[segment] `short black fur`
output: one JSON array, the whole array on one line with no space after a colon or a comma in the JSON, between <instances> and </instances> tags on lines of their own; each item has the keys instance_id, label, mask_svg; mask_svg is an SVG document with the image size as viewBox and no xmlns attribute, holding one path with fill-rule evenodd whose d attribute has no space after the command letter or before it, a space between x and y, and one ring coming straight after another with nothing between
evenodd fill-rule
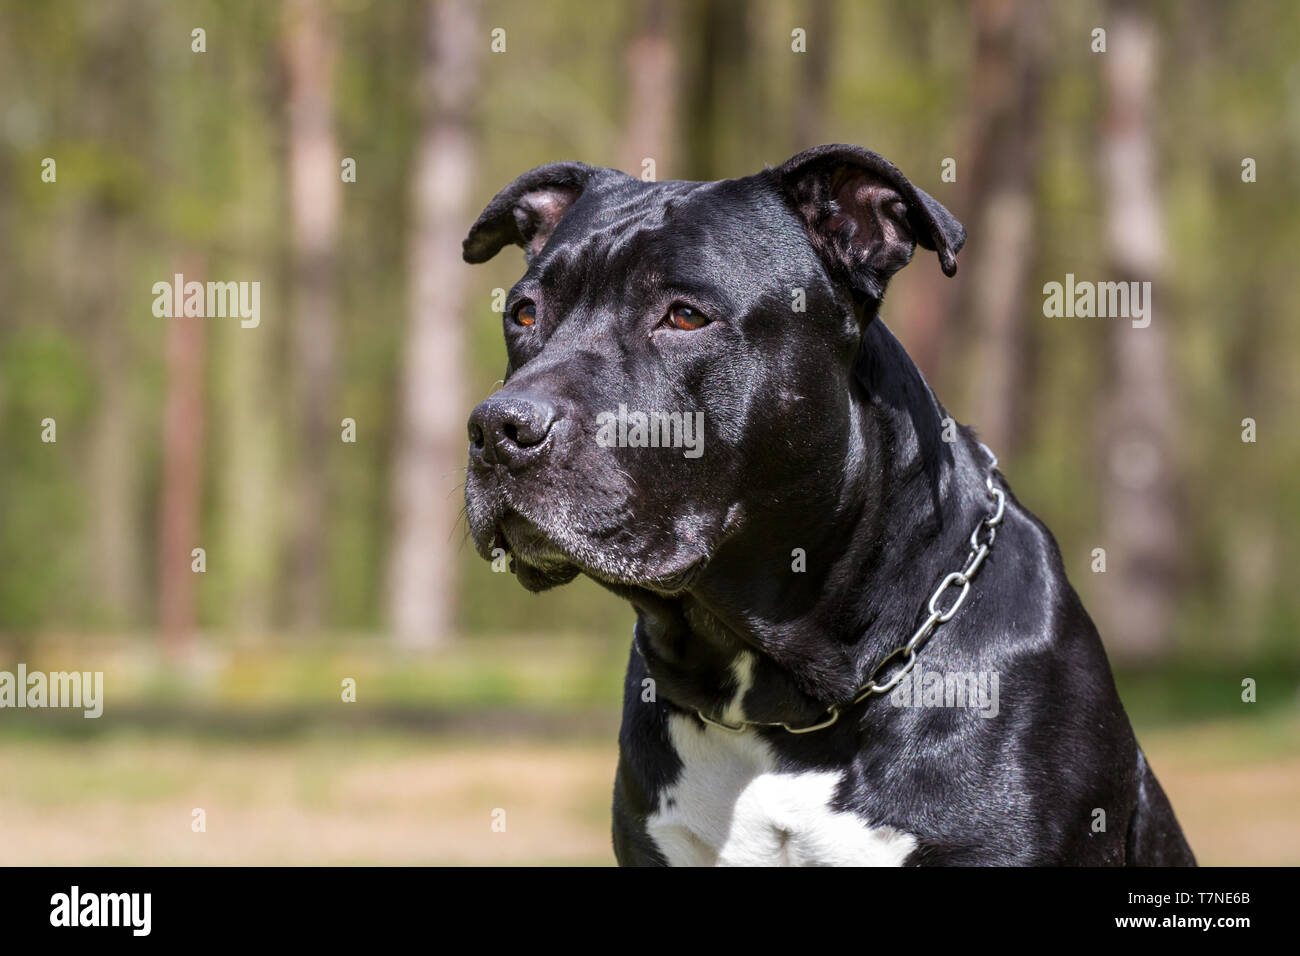
<instances>
[{"instance_id":1,"label":"short black fur","mask_svg":"<svg viewBox=\"0 0 1300 956\"><path fill-rule=\"evenodd\" d=\"M540 591L584 573L629 601L637 617L628 669L614 802L614 848L622 864L666 863L645 823L682 769L667 732L670 715L719 714L737 689L730 665L743 650L758 660L743 706L747 719L808 724L846 700L921 621L926 600L944 575L963 566L970 532L988 509L988 454L964 426L945 442L945 411L877 312L891 273L907 262L916 243L934 251L950 276L966 234L950 213L883 159L857 147L828 145L741 180L645 183L617 172L567 162L532 170L494 198L465 241L465 259L482 262L511 242L527 249L528 269L509 294L504 327L510 370L504 387L471 416L467 504L471 531L483 556L505 547L521 584ZM1129 726L1097 632L1068 581L1054 538L994 474L1008 501L997 540L961 612L923 647L924 668L1002 674L1000 716L990 721L965 708L899 708L878 697L849 708L835 726L809 735L759 730L785 769L839 769L836 808L916 836L913 864L1193 864L1193 856ZM704 412L704 454L692 460L675 448L604 447L594 439L597 415L620 407ZM712 320L693 332L665 325L665 314L683 302ZM526 326L510 318L521 303L534 305L536 321ZM806 572L791 573L794 548L806 554ZM645 677L655 678L656 701L642 700Z\"/></svg>"}]
</instances>

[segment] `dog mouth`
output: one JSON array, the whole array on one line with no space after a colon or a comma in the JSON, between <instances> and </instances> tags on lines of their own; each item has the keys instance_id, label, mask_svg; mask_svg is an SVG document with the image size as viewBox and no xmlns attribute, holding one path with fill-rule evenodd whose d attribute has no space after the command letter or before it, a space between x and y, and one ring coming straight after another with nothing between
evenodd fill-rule
<instances>
[{"instance_id":1,"label":"dog mouth","mask_svg":"<svg viewBox=\"0 0 1300 956\"><path fill-rule=\"evenodd\" d=\"M641 584L645 588L667 596L673 596L689 590L696 582L708 564L709 558L705 556L697 559L681 570L650 580Z\"/></svg>"},{"instance_id":2,"label":"dog mouth","mask_svg":"<svg viewBox=\"0 0 1300 956\"><path fill-rule=\"evenodd\" d=\"M645 562L608 545L598 546L582 536L552 536L523 514L509 509L492 524L490 538L478 548L487 558L505 552L511 558L510 569L527 589L537 591L568 583L580 572L606 585L647 589L668 596L682 593L693 585L708 564L708 552L677 557L666 567L648 567Z\"/></svg>"},{"instance_id":3,"label":"dog mouth","mask_svg":"<svg viewBox=\"0 0 1300 956\"><path fill-rule=\"evenodd\" d=\"M568 558L561 548L534 523L516 512L508 512L495 523L493 537L493 547L502 549L514 559L541 567L568 563Z\"/></svg>"}]
</instances>

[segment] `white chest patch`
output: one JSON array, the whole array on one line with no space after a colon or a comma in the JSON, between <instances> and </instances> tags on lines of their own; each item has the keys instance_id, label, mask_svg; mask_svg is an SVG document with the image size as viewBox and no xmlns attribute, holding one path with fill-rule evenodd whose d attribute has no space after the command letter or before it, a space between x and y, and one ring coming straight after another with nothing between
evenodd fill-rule
<instances>
[{"instance_id":1,"label":"white chest patch","mask_svg":"<svg viewBox=\"0 0 1300 956\"><path fill-rule=\"evenodd\" d=\"M889 827L872 827L855 814L835 810L830 803L843 774L833 772L780 772L770 748L754 733L734 733L710 726L701 727L694 718L677 715L669 717L669 734L683 766L677 781L660 795L659 806L647 822L647 832L672 866L898 866L916 846L915 837ZM742 687L722 717L729 722L741 720L739 702L747 688L750 663L743 656L735 668Z\"/></svg>"}]
</instances>

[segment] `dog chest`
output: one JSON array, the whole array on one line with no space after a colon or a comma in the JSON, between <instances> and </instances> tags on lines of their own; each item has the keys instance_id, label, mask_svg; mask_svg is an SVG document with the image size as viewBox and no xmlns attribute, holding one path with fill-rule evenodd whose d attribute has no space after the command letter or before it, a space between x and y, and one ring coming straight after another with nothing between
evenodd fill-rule
<instances>
[{"instance_id":1,"label":"dog chest","mask_svg":"<svg viewBox=\"0 0 1300 956\"><path fill-rule=\"evenodd\" d=\"M832 800L843 775L835 772L781 772L769 747L754 733L733 733L700 724L691 717L669 716L669 734L683 768L676 781L659 795L658 806L647 822L647 832L670 864L691 866L724 865L826 865L899 866L917 844L912 836L889 827L872 827L857 815L834 809Z\"/></svg>"}]
</instances>

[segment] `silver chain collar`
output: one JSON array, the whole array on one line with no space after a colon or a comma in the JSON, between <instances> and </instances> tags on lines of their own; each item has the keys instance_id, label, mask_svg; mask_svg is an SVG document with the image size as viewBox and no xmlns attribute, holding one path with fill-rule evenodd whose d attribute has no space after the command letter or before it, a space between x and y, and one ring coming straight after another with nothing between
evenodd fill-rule
<instances>
[{"instance_id":1,"label":"silver chain collar","mask_svg":"<svg viewBox=\"0 0 1300 956\"><path fill-rule=\"evenodd\" d=\"M970 590L971 581L982 565L992 545L1005 508L1005 493L993 484L993 470L997 465L997 459L987 447L980 444L991 460L985 484L988 494L994 503L989 513L982 518L970 535L970 549L963 570L948 573L930 597L927 607L929 613L907 642L886 656L872 672L868 681L859 688L852 701L845 705L828 707L824 719L808 726L792 727L788 722L743 721L738 724L730 724L710 718L701 710L696 710L698 717L707 724L736 734L755 727L780 727L792 734L804 734L827 728L836 723L843 709L847 709L874 695L884 694L893 689L915 667L918 651L939 625L948 622L963 604ZM883 670L901 654L904 659L902 666L883 684L879 679ZM942 610L939 603L944 593L953 587L961 587L950 607ZM988 536L981 541L981 533L986 530Z\"/></svg>"}]
</instances>

